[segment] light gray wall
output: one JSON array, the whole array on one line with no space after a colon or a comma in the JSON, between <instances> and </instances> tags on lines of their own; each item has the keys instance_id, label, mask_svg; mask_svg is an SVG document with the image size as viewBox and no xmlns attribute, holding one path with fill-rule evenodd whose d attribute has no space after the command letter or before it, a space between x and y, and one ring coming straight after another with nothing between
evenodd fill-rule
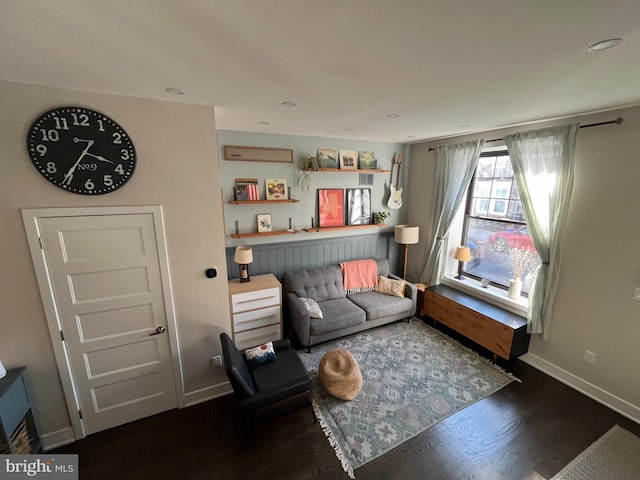
<instances>
[{"instance_id":1,"label":"light gray wall","mask_svg":"<svg viewBox=\"0 0 640 480\"><path fill-rule=\"evenodd\" d=\"M512 132L538 129L544 125L577 122L584 124L610 120L620 116L625 117L622 125L581 129L577 138L574 186L562 255L562 269L554 306L554 318L548 341L542 341L537 335L532 338L530 352L559 377L571 380L586 391L606 397L622 409L636 413L640 411L640 359L638 347L640 336L640 303L632 300L633 289L640 286L640 258L639 253L640 223L637 211L640 168L638 157L640 149L640 107L541 124L536 124L413 145L408 200L408 220L426 227L431 205L435 166L434 152L429 152L427 147L439 144L450 144L477 138L494 139ZM410 250L410 278L421 278L426 246L424 239L417 248ZM598 356L593 366L582 361L585 348Z\"/></svg>"},{"instance_id":2,"label":"light gray wall","mask_svg":"<svg viewBox=\"0 0 640 480\"><path fill-rule=\"evenodd\" d=\"M210 107L83 92L0 81L0 236L2 251L0 294L0 357L7 368L24 365L41 433L64 436L70 425L20 211L24 208L147 205L163 205L166 235L183 374L183 397L188 402L216 395L229 390L224 370L211 368L210 356L220 354L218 335L222 331L230 331L225 249L215 128L214 109ZM26 152L26 134L33 120L44 111L63 105L78 105L98 110L113 118L129 133L135 145L138 157L136 173L124 187L111 194L93 197L71 194L52 185L35 170ZM216 279L207 279L203 272L206 267L217 267L220 273Z\"/></svg>"},{"instance_id":3,"label":"light gray wall","mask_svg":"<svg viewBox=\"0 0 640 480\"><path fill-rule=\"evenodd\" d=\"M301 190L299 182L302 172L298 167L299 158L315 156L318 148L332 148L336 150L369 150L375 152L379 168L390 170L393 156L401 154L403 146L398 144L307 136L280 135L219 130L217 134L218 138L220 162L220 183L225 204L225 224L228 246L282 242L354 235L372 232L368 229L337 231L271 237L251 238L237 240L227 236L235 232L235 219L239 224L239 231L243 233L257 230L256 213L271 213L274 230L288 229L288 217L292 217L292 228L300 230L311 226L311 216L317 224L317 188L371 188L372 198L372 211L390 211L386 206L390 173L375 173L373 186L358 185L358 173L326 172L315 172L311 174L311 187L308 194ZM233 199L234 178L258 178L260 195L264 200L265 178L285 178L291 189L291 196L301 201L293 204L263 205L228 205L228 201ZM224 160L223 149L225 145L283 148L293 149L293 163L231 161ZM395 224L404 223L406 208L394 211L385 223L389 226L382 230L391 231ZM406 184L408 177L408 169L404 161L401 170L401 186Z\"/></svg>"}]
</instances>

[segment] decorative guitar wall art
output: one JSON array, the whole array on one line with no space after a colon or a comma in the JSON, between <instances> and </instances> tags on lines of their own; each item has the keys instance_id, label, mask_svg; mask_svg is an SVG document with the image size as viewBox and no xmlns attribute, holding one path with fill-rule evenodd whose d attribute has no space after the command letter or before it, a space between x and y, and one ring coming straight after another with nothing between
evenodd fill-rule
<instances>
[{"instance_id":1,"label":"decorative guitar wall art","mask_svg":"<svg viewBox=\"0 0 640 480\"><path fill-rule=\"evenodd\" d=\"M402 206L402 200L401 196L402 192L402 188L400 186L400 172L402 161L402 155L399 155L395 163L397 164L397 170L395 187L391 179L390 192L390 196L387 204L388 208L393 209L400 209ZM392 178L393 176L393 164L392 166Z\"/></svg>"},{"instance_id":2,"label":"decorative guitar wall art","mask_svg":"<svg viewBox=\"0 0 640 480\"><path fill-rule=\"evenodd\" d=\"M392 163L390 171L389 185L385 180L384 188L385 186L385 191L382 202L385 204L389 201L391 193L391 187L393 184L393 175L394 169L396 162L396 156L395 151L392 157Z\"/></svg>"}]
</instances>

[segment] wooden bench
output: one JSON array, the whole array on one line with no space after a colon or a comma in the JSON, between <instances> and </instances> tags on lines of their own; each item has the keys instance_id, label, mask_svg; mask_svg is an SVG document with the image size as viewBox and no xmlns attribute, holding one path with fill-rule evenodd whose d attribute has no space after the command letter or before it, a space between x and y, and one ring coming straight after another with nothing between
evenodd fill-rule
<instances>
[{"instance_id":1,"label":"wooden bench","mask_svg":"<svg viewBox=\"0 0 640 480\"><path fill-rule=\"evenodd\" d=\"M444 285L436 285L426 288L424 295L423 309L424 313L435 321L443 324L494 353L494 360L499 356L507 360L513 357L517 357L527 352L530 339L530 335L526 331L526 319L520 316L465 293Z\"/></svg>"}]
</instances>

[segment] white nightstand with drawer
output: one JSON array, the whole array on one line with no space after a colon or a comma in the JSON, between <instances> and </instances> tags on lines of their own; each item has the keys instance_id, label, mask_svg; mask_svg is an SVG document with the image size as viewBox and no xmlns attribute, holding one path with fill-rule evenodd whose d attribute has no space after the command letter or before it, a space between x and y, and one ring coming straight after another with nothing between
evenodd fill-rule
<instances>
[{"instance_id":1,"label":"white nightstand with drawer","mask_svg":"<svg viewBox=\"0 0 640 480\"><path fill-rule=\"evenodd\" d=\"M237 348L241 350L267 342L282 339L281 284L272 273L264 275L252 276L250 282L240 283L238 279L228 280L230 308L232 319L232 330L234 342Z\"/></svg>"}]
</instances>

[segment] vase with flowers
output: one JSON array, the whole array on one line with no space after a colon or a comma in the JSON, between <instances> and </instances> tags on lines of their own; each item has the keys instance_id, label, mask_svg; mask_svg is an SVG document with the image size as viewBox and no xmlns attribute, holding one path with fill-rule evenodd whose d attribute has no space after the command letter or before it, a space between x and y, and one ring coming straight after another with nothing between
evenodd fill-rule
<instances>
[{"instance_id":1,"label":"vase with flowers","mask_svg":"<svg viewBox=\"0 0 640 480\"><path fill-rule=\"evenodd\" d=\"M510 250L511 266L513 277L510 281L510 285L508 294L509 298L516 299L520 298L522 287L522 280L525 275L534 271L539 261L539 258L536 251L526 248L514 248Z\"/></svg>"}]
</instances>

